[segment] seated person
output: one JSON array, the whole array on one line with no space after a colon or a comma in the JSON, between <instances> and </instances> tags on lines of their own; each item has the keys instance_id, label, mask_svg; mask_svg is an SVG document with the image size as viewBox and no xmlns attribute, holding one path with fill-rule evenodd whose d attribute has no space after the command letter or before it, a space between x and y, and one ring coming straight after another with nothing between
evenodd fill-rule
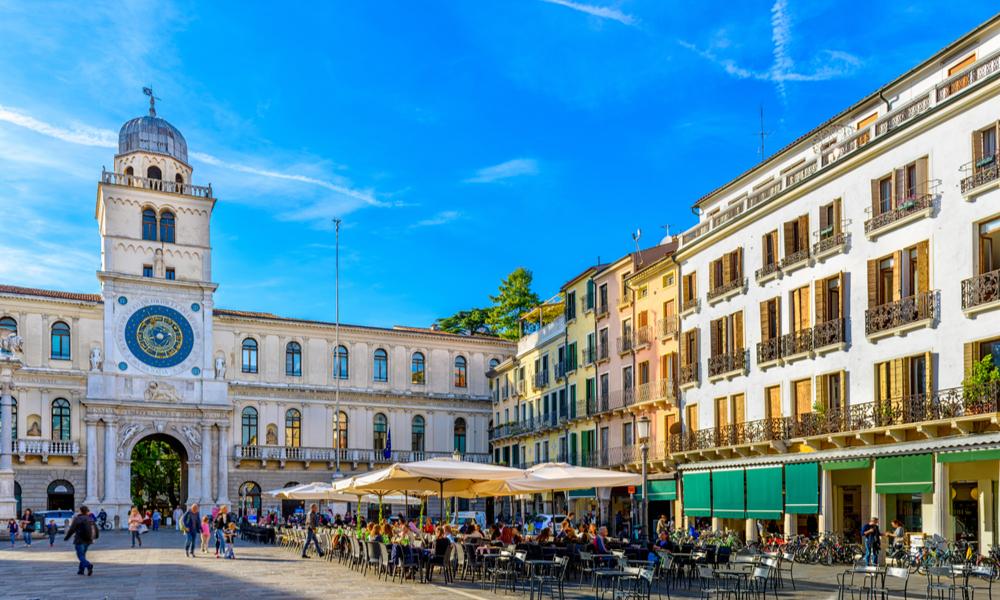
<instances>
[{"instance_id":1,"label":"seated person","mask_svg":"<svg viewBox=\"0 0 1000 600\"><path fill-rule=\"evenodd\" d=\"M592 543L595 553L600 554L608 554L609 552L607 542L608 530L606 526L602 526L594 537Z\"/></svg>"},{"instance_id":2,"label":"seated person","mask_svg":"<svg viewBox=\"0 0 1000 600\"><path fill-rule=\"evenodd\" d=\"M535 539L538 544L546 544L552 542L551 529L545 526Z\"/></svg>"},{"instance_id":3,"label":"seated person","mask_svg":"<svg viewBox=\"0 0 1000 600\"><path fill-rule=\"evenodd\" d=\"M667 531L661 531L656 542L654 547L666 550L669 549L670 544L670 540Z\"/></svg>"}]
</instances>

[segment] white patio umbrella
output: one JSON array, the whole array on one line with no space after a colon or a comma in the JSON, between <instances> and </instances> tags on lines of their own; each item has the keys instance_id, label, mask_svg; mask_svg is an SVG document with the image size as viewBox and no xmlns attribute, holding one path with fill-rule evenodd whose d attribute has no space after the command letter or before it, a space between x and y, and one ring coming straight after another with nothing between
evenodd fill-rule
<instances>
[{"instance_id":1,"label":"white patio umbrella","mask_svg":"<svg viewBox=\"0 0 1000 600\"><path fill-rule=\"evenodd\" d=\"M532 493L563 491L601 487L611 487L641 485L642 479L641 475L617 471L574 466L566 463L543 463L525 470L522 477L474 484L469 488L468 492L481 496L505 496Z\"/></svg>"}]
</instances>

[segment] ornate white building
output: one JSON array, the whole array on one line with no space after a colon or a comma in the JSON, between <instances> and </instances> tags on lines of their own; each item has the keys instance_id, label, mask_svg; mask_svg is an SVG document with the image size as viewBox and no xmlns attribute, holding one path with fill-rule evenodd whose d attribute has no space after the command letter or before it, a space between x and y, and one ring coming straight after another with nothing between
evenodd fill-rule
<instances>
[{"instance_id":1,"label":"ornate white building","mask_svg":"<svg viewBox=\"0 0 1000 600\"><path fill-rule=\"evenodd\" d=\"M344 326L272 315L215 308L210 223L216 201L211 186L193 185L186 143L180 132L150 109L149 113L122 126L113 172L103 172L97 189L96 212L102 243L99 294L78 294L0 285L0 338L16 332L23 340L23 351L0 372L0 385L13 417L0 421L12 444L0 448L0 519L17 506L37 510L82 504L120 516L131 504L131 465L136 444L151 437L169 443L182 458L182 501L260 507L259 491L299 482L329 480L338 467L344 472L364 471L384 462L463 453L466 459L487 461L490 400L486 371L514 353L512 344L490 337L452 335L424 328ZM13 463L14 486L4 474L4 460ZM335 405L338 394L341 408L338 436Z\"/></svg>"}]
</instances>

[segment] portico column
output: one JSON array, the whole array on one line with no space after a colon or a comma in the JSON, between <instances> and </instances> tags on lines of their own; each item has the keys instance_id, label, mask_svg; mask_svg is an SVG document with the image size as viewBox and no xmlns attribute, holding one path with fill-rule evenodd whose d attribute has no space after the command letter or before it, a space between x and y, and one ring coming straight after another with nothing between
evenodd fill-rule
<instances>
[{"instance_id":1,"label":"portico column","mask_svg":"<svg viewBox=\"0 0 1000 600\"><path fill-rule=\"evenodd\" d=\"M204 422L201 426L201 442L202 447L201 466L201 502L206 505L210 504L212 499L211 484L212 458L211 447L211 424Z\"/></svg>"},{"instance_id":2,"label":"portico column","mask_svg":"<svg viewBox=\"0 0 1000 600\"><path fill-rule=\"evenodd\" d=\"M834 531L835 519L833 503L833 495L834 493L832 471L820 469L820 514L818 520L818 527L820 532L829 531Z\"/></svg>"},{"instance_id":3,"label":"portico column","mask_svg":"<svg viewBox=\"0 0 1000 600\"><path fill-rule=\"evenodd\" d=\"M86 416L84 420L86 429L86 488L84 504L89 506L95 511L98 500L98 458L97 425L98 419L93 416Z\"/></svg>"},{"instance_id":4,"label":"portico column","mask_svg":"<svg viewBox=\"0 0 1000 600\"><path fill-rule=\"evenodd\" d=\"M116 511L115 507L110 505L117 504L118 500L116 492L117 488L117 454L116 449L118 430L117 421L115 417L104 417L105 429L105 434L104 457L105 461L104 476L104 495L103 502L109 511Z\"/></svg>"},{"instance_id":5,"label":"portico column","mask_svg":"<svg viewBox=\"0 0 1000 600\"><path fill-rule=\"evenodd\" d=\"M932 508L931 513L932 519L925 526L926 532L948 537L947 525L948 505L950 501L950 489L948 473L948 463L942 463L935 460L933 466L933 472L934 486L932 494Z\"/></svg>"},{"instance_id":6,"label":"portico column","mask_svg":"<svg viewBox=\"0 0 1000 600\"><path fill-rule=\"evenodd\" d=\"M229 436L229 423L218 423L219 439L217 451L218 488L217 493L217 503L221 505L224 504L230 504L228 497L228 452L230 447Z\"/></svg>"},{"instance_id":7,"label":"portico column","mask_svg":"<svg viewBox=\"0 0 1000 600\"><path fill-rule=\"evenodd\" d=\"M14 475L12 467L12 434L13 422L12 400L13 373L22 366L19 360L0 356L0 419L2 423L0 427L0 519L16 518L16 500L14 496Z\"/></svg>"}]
</instances>

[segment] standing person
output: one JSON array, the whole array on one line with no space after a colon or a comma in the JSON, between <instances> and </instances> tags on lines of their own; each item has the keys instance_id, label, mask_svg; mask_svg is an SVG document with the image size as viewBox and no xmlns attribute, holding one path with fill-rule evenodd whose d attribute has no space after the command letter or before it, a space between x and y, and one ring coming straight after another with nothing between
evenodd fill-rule
<instances>
[{"instance_id":1,"label":"standing person","mask_svg":"<svg viewBox=\"0 0 1000 600\"><path fill-rule=\"evenodd\" d=\"M152 516L152 531L158 531L162 519L162 515L158 509L154 509Z\"/></svg>"},{"instance_id":2,"label":"standing person","mask_svg":"<svg viewBox=\"0 0 1000 600\"><path fill-rule=\"evenodd\" d=\"M201 550L203 554L208 552L208 543L211 533L209 516L202 517L201 528Z\"/></svg>"},{"instance_id":3,"label":"standing person","mask_svg":"<svg viewBox=\"0 0 1000 600\"><path fill-rule=\"evenodd\" d=\"M656 525L656 532L657 538L661 533L666 532L669 534L669 524L667 518L665 514L661 514L661 515Z\"/></svg>"},{"instance_id":4,"label":"standing person","mask_svg":"<svg viewBox=\"0 0 1000 600\"><path fill-rule=\"evenodd\" d=\"M32 540L32 536L34 529L34 518L31 509L25 509L22 515L21 522L22 536L26 546L31 546Z\"/></svg>"},{"instance_id":5,"label":"standing person","mask_svg":"<svg viewBox=\"0 0 1000 600\"><path fill-rule=\"evenodd\" d=\"M137 540L140 548L142 545L139 529L143 522L143 518L138 509L133 506L130 511L128 519L128 528L131 538L131 547L135 549Z\"/></svg>"},{"instance_id":6,"label":"standing person","mask_svg":"<svg viewBox=\"0 0 1000 600\"><path fill-rule=\"evenodd\" d=\"M48 536L49 542L50 547L54 546L55 539L58 532L57 526L54 520L49 520L46 528L46 532Z\"/></svg>"},{"instance_id":7,"label":"standing person","mask_svg":"<svg viewBox=\"0 0 1000 600\"><path fill-rule=\"evenodd\" d=\"M228 511L228 507L223 504L218 510L214 518L215 534L215 557L219 558L224 551L225 547L225 532L231 520Z\"/></svg>"},{"instance_id":8,"label":"standing person","mask_svg":"<svg viewBox=\"0 0 1000 600\"><path fill-rule=\"evenodd\" d=\"M12 548L16 545L16 539L19 528L16 519L10 519L8 525L9 534Z\"/></svg>"},{"instance_id":9,"label":"standing person","mask_svg":"<svg viewBox=\"0 0 1000 600\"><path fill-rule=\"evenodd\" d=\"M99 538L99 531L94 520L90 518L88 506L82 505L67 530L64 540L68 540L72 536L79 563L78 574L83 576L85 569L89 577L93 574L94 565L87 560L86 555L88 548Z\"/></svg>"},{"instance_id":10,"label":"standing person","mask_svg":"<svg viewBox=\"0 0 1000 600\"><path fill-rule=\"evenodd\" d=\"M895 519L890 522L893 527L893 532L884 534L890 538L890 544L893 552L903 549L905 542L905 537L906 535L905 528L901 520Z\"/></svg>"},{"instance_id":11,"label":"standing person","mask_svg":"<svg viewBox=\"0 0 1000 600\"><path fill-rule=\"evenodd\" d=\"M872 517L869 522L862 529L862 537L864 541L865 552L864 557L867 566L877 566L882 534L879 528L879 519L876 517Z\"/></svg>"},{"instance_id":12,"label":"standing person","mask_svg":"<svg viewBox=\"0 0 1000 600\"><path fill-rule=\"evenodd\" d=\"M314 543L319 557L323 557L324 553L318 541L316 534L316 530L320 524L320 517L317 504L313 503L310 507L310 512L306 515L305 522L307 530L307 536L305 544L303 548L302 558L308 558L307 552L310 546L310 543Z\"/></svg>"},{"instance_id":13,"label":"standing person","mask_svg":"<svg viewBox=\"0 0 1000 600\"><path fill-rule=\"evenodd\" d=\"M181 521L183 516L185 512L181 506L176 506L172 514L173 520L173 524L176 531L181 531Z\"/></svg>"},{"instance_id":14,"label":"standing person","mask_svg":"<svg viewBox=\"0 0 1000 600\"><path fill-rule=\"evenodd\" d=\"M186 533L185 552L186 556L195 557L195 551L198 537L200 532L201 516L199 512L199 504L193 503L189 511L182 516L181 520L181 524Z\"/></svg>"}]
</instances>

